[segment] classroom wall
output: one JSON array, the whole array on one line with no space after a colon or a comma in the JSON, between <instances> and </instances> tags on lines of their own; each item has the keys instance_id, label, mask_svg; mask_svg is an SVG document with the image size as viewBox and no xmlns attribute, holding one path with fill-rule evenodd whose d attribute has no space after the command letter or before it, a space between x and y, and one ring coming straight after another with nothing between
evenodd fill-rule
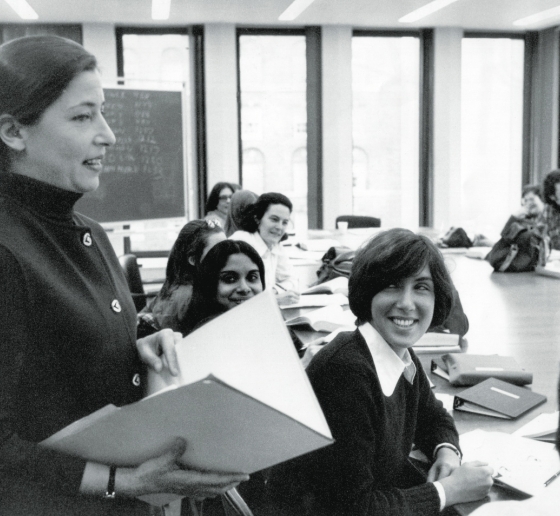
<instances>
[{"instance_id":1,"label":"classroom wall","mask_svg":"<svg viewBox=\"0 0 560 516\"><path fill-rule=\"evenodd\" d=\"M351 26L326 26L321 28L322 39L321 44L322 112L323 222L325 228L333 228L336 214L352 212L352 139ZM460 204L460 96L461 44L462 30L457 28L436 28L434 34L434 228L445 228L458 223L458 211ZM232 24L206 24L204 28L205 60L205 92L208 189L217 181L227 180L237 182L239 178L239 158L237 96L237 58L236 27ZM538 180L552 168L556 167L558 150L558 28L542 31L539 35L537 65L533 80L531 131L532 135L531 176ZM83 23L84 46L98 57L107 83L116 81L116 44L113 24Z\"/></svg>"}]
</instances>

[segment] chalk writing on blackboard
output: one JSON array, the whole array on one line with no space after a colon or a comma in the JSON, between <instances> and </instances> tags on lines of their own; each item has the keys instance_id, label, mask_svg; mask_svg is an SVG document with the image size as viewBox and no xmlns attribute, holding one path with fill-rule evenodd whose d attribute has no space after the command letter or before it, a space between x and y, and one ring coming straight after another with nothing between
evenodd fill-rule
<instances>
[{"instance_id":1,"label":"chalk writing on blackboard","mask_svg":"<svg viewBox=\"0 0 560 516\"><path fill-rule=\"evenodd\" d=\"M182 92L171 91L118 89L105 89L105 117L116 138L116 144L108 149L98 190L85 195L77 204L76 209L100 222L127 221L144 219L180 217L185 216L183 135L182 120Z\"/></svg>"}]
</instances>

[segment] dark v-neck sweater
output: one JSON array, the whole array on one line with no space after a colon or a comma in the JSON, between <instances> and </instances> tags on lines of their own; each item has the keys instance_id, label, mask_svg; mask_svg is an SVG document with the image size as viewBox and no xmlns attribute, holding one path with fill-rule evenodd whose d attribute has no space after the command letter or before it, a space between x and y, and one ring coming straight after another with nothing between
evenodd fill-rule
<instances>
[{"instance_id":1,"label":"dark v-neck sweater","mask_svg":"<svg viewBox=\"0 0 560 516\"><path fill-rule=\"evenodd\" d=\"M414 442L429 458L439 443L450 443L458 447L458 435L453 421L432 393L421 365L415 355L410 353L418 371L411 385L402 375L392 395L388 397L383 394L371 354L362 335L358 330L352 333L342 333L315 357L309 366L307 372L335 440L334 444L281 466L274 472L270 488L273 497L282 504L296 504L292 514L371 516L423 516L439 514L440 499L436 489L410 461L408 455Z\"/></svg>"},{"instance_id":2,"label":"dark v-neck sweater","mask_svg":"<svg viewBox=\"0 0 560 516\"><path fill-rule=\"evenodd\" d=\"M54 501L59 496L77 497L85 462L42 449L37 443L72 422L110 403L121 405L136 401L141 395L137 374L141 370L136 351L135 309L121 268L103 229L92 220L74 212L74 204L81 196L17 174L0 172L0 514L20 514L13 508L19 492L23 489L25 496L19 503L21 514L69 514L78 510ZM84 507L83 514L90 514Z\"/></svg>"}]
</instances>

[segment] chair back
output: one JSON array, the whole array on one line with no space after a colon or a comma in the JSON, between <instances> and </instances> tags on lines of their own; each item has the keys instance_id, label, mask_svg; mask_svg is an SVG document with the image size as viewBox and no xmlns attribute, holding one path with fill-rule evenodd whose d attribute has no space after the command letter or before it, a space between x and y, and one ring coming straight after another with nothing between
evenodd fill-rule
<instances>
[{"instance_id":1,"label":"chair back","mask_svg":"<svg viewBox=\"0 0 560 516\"><path fill-rule=\"evenodd\" d=\"M126 279L135 305L137 312L141 311L146 305L146 295L143 286L136 255L132 254L125 254L119 257L119 261L123 270Z\"/></svg>"},{"instance_id":2,"label":"chair back","mask_svg":"<svg viewBox=\"0 0 560 516\"><path fill-rule=\"evenodd\" d=\"M348 222L348 228L376 228L381 227L381 219L374 217L369 216L349 215L341 215L336 218L336 225L339 222Z\"/></svg>"}]
</instances>

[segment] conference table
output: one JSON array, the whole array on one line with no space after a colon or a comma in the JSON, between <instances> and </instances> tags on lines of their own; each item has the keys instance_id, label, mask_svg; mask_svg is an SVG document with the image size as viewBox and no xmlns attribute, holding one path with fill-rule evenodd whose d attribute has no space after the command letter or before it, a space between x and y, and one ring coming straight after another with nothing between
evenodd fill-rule
<instances>
[{"instance_id":1,"label":"conference table","mask_svg":"<svg viewBox=\"0 0 560 516\"><path fill-rule=\"evenodd\" d=\"M522 273L495 273L487 261L467 257L464 252L451 249L443 252L446 264L459 293L464 310L469 320L469 330L465 337L467 341L466 352L474 354L496 354L514 357L520 365L533 374L532 390L545 395L548 401L515 420L508 420L458 411L452 411L459 433L463 433L476 429L512 433L541 413L558 411L557 390L560 368L560 279L538 275L534 272ZM309 238L325 238L334 239L351 248L355 248L380 230L348 230L347 232L329 231L310 233ZM493 487L488 499L455 507L459 514L468 514L481 504L489 501L519 499L524 497L498 487ZM430 361L436 355L418 355L435 386L433 392L453 395L465 388L451 387L447 381L430 372ZM317 332L298 332L305 343L317 337ZM287 318L300 314L297 309L285 310ZM428 229L419 231L433 237Z\"/></svg>"}]
</instances>

